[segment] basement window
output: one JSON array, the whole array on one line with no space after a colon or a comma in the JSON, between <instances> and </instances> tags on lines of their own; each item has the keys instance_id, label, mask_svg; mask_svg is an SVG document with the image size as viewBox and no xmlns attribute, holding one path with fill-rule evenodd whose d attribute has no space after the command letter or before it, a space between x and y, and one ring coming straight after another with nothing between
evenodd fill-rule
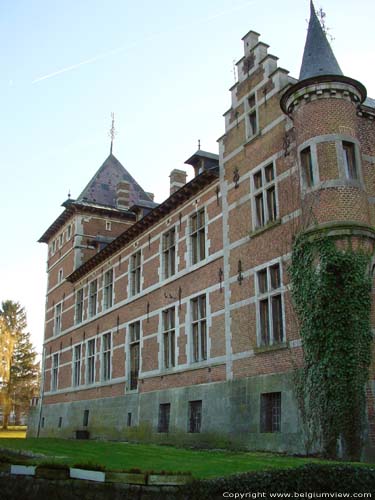
<instances>
[{"instance_id":1,"label":"basement window","mask_svg":"<svg viewBox=\"0 0 375 500\"><path fill-rule=\"evenodd\" d=\"M198 400L196 401L190 401L189 404L189 415L188 428L188 432L193 433L199 433L201 432L202 410L202 400Z\"/></svg>"},{"instance_id":2,"label":"basement window","mask_svg":"<svg viewBox=\"0 0 375 500\"><path fill-rule=\"evenodd\" d=\"M58 428L61 428L62 426L62 417L59 417L58 426Z\"/></svg>"},{"instance_id":3,"label":"basement window","mask_svg":"<svg viewBox=\"0 0 375 500\"><path fill-rule=\"evenodd\" d=\"M260 432L265 433L272 433L281 431L281 392L275 392L269 393L261 394L261 398L260 419Z\"/></svg>"},{"instance_id":4,"label":"basement window","mask_svg":"<svg viewBox=\"0 0 375 500\"><path fill-rule=\"evenodd\" d=\"M161 433L168 433L169 429L170 415L170 403L166 403L164 404L160 404L159 407L159 413L158 432Z\"/></svg>"}]
</instances>

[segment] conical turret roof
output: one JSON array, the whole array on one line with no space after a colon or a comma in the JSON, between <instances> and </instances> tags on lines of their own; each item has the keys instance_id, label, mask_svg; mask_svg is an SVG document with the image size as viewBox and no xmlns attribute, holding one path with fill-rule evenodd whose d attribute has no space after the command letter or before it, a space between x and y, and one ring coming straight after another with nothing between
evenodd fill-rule
<instances>
[{"instance_id":1,"label":"conical turret roof","mask_svg":"<svg viewBox=\"0 0 375 500\"><path fill-rule=\"evenodd\" d=\"M316 14L312 0L310 6L310 18L300 73L299 79L303 80L317 76L328 75L343 75L343 74L333 52Z\"/></svg>"}]
</instances>

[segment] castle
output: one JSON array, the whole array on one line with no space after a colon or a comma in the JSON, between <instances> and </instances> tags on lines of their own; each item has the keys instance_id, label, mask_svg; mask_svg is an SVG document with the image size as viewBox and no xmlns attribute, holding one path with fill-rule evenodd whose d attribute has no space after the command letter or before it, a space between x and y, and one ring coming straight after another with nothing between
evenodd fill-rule
<instances>
[{"instance_id":1,"label":"castle","mask_svg":"<svg viewBox=\"0 0 375 500\"><path fill-rule=\"evenodd\" d=\"M231 89L231 108L225 112L225 133L219 140L219 156L199 149L185 162L194 169L194 178L187 184L185 171L173 170L170 175L170 198L157 205L111 153L77 199L68 199L61 214L38 240L48 245L48 276L41 398L30 414L28 436L92 437L121 438L132 427L146 425L157 435L175 431L194 437L204 434L238 436L249 449L304 453L301 425L291 374L302 358L302 344L292 305L288 273L293 239L297 232L324 229L344 239L349 231L373 251L375 235L375 101L368 98L363 84L343 75L312 7L299 81L289 76L253 30L243 37L244 55L237 63L238 81ZM374 379L369 380L367 394L366 453L375 453Z\"/></svg>"}]
</instances>

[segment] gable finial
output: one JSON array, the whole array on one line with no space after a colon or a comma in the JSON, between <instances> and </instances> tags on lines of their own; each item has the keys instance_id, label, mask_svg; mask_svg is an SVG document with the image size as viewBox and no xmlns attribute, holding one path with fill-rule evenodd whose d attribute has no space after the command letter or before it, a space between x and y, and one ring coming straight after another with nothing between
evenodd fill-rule
<instances>
[{"instance_id":1,"label":"gable finial","mask_svg":"<svg viewBox=\"0 0 375 500\"><path fill-rule=\"evenodd\" d=\"M201 148L200 138L199 140L198 138L198 150L202 149Z\"/></svg>"},{"instance_id":2,"label":"gable finial","mask_svg":"<svg viewBox=\"0 0 375 500\"><path fill-rule=\"evenodd\" d=\"M112 111L111 115L112 119L112 123L111 128L109 132L109 136L111 137L110 154L112 154L113 146L114 136L115 138L116 133L114 123L114 114Z\"/></svg>"}]
</instances>

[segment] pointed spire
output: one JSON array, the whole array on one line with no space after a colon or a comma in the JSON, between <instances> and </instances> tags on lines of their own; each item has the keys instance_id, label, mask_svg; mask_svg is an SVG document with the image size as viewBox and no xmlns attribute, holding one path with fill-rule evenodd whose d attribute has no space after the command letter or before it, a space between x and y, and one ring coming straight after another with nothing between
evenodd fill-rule
<instances>
[{"instance_id":1,"label":"pointed spire","mask_svg":"<svg viewBox=\"0 0 375 500\"><path fill-rule=\"evenodd\" d=\"M110 151L110 155L112 155L113 145L114 138L116 133L114 123L114 114L113 112L111 113L112 123L111 128L109 132L109 134L111 138Z\"/></svg>"},{"instance_id":2,"label":"pointed spire","mask_svg":"<svg viewBox=\"0 0 375 500\"><path fill-rule=\"evenodd\" d=\"M328 75L343 75L341 70L316 14L312 0L310 1L310 18L300 73L299 79L304 80L315 76Z\"/></svg>"}]
</instances>

